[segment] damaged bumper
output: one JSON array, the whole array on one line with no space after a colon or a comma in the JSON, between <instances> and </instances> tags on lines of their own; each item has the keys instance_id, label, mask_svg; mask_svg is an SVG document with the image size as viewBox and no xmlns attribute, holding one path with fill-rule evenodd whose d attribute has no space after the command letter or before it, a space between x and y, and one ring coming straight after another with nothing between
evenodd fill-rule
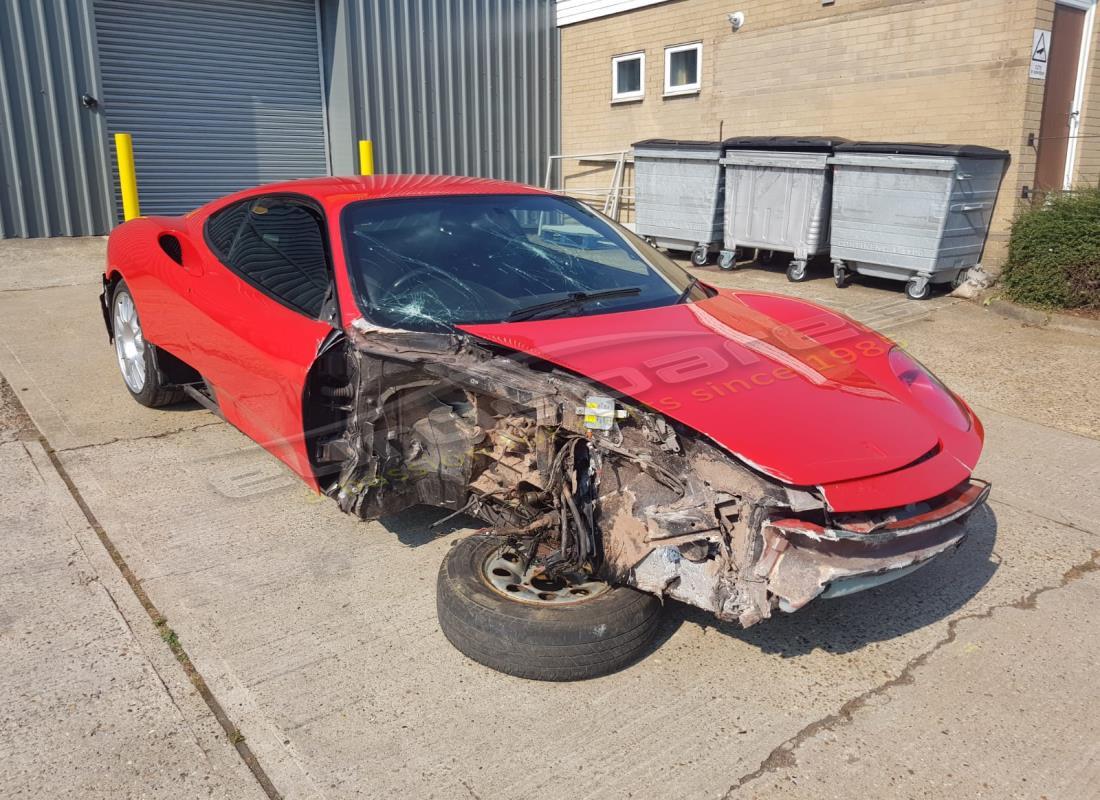
<instances>
[{"instance_id":1,"label":"damaged bumper","mask_svg":"<svg viewBox=\"0 0 1100 800\"><path fill-rule=\"evenodd\" d=\"M735 570L718 560L695 561L678 547L656 547L632 572L633 585L713 611L719 618L738 621L745 628L771 616L773 611L794 612L814 599L845 596L896 580L920 568L942 553L960 545L967 534L963 522L989 496L990 484L970 479L949 492L921 506L878 513L835 517L827 527L796 518L770 518L754 526L759 547L754 558Z\"/></svg>"},{"instance_id":2,"label":"damaged bumper","mask_svg":"<svg viewBox=\"0 0 1100 800\"><path fill-rule=\"evenodd\" d=\"M987 499L991 485L977 480L971 480L950 493L935 507L902 519L880 520L862 519L826 528L799 520L777 520L765 526L766 558L771 560L766 575L769 590L777 599L779 609L788 612L795 611L817 597L828 598L844 596L890 582L914 571L942 553L960 545L966 534L963 523L970 513Z\"/></svg>"}]
</instances>

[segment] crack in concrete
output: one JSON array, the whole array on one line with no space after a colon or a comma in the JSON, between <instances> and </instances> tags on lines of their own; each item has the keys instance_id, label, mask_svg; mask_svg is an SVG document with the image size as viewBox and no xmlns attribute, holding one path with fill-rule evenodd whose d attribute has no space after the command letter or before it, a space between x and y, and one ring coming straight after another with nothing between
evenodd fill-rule
<instances>
[{"instance_id":1,"label":"crack in concrete","mask_svg":"<svg viewBox=\"0 0 1100 800\"><path fill-rule=\"evenodd\" d=\"M970 404L975 411L980 412L983 419L989 413L1006 417L1013 420L1071 436L1094 442L1100 440L1100 436L1060 427L1038 420L1018 415L1002 409L982 404Z\"/></svg>"},{"instance_id":2,"label":"crack in concrete","mask_svg":"<svg viewBox=\"0 0 1100 800\"><path fill-rule=\"evenodd\" d=\"M1008 508L1024 513L1053 524L1063 526L1093 536L1100 535L1097 531L1086 528L1064 519L1057 519L1047 516L1032 509L1016 505L1006 501L999 496L990 495L989 503L1002 505Z\"/></svg>"},{"instance_id":3,"label":"crack in concrete","mask_svg":"<svg viewBox=\"0 0 1100 800\"><path fill-rule=\"evenodd\" d=\"M210 710L213 716L225 733L230 743L264 792L272 800L283 800L281 795L241 734L239 729L215 696L178 639L174 646L169 642L169 648L194 688ZM165 620L148 595L141 583L94 514L60 459L58 452L52 448L44 434L40 433L38 439L57 474L109 556L158 630ZM128 627L132 626L113 596L107 592ZM158 676L173 704L179 707L159 672ZM166 434L137 438L155 438Z\"/></svg>"},{"instance_id":4,"label":"crack in concrete","mask_svg":"<svg viewBox=\"0 0 1100 800\"><path fill-rule=\"evenodd\" d=\"M184 427L158 433L132 437L115 437L106 441L90 443L63 448L58 448L53 452L62 453L67 453L81 450L107 446L117 443L166 438L178 434L192 432L208 427L225 424L221 419L188 427Z\"/></svg>"},{"instance_id":5,"label":"crack in concrete","mask_svg":"<svg viewBox=\"0 0 1100 800\"><path fill-rule=\"evenodd\" d=\"M0 289L0 294L27 293L59 288L68 288L99 285L95 283L83 283L75 282L73 283L65 283L25 287L10 287Z\"/></svg>"},{"instance_id":6,"label":"crack in concrete","mask_svg":"<svg viewBox=\"0 0 1100 800\"><path fill-rule=\"evenodd\" d=\"M727 800L747 784L767 774L796 766L798 762L794 753L800 746L820 732L853 723L857 712L866 706L870 700L882 695L899 686L909 685L915 682L915 672L938 651L956 640L960 623L972 620L988 619L998 610L1009 608L1029 610L1036 608L1039 597L1047 592L1056 591L1094 571L1100 571L1100 548L1092 551L1089 559L1068 569L1057 583L1036 589L1013 602L993 605L983 611L964 615L949 621L946 635L928 650L912 658L895 677L876 686L847 701L835 712L810 723L772 750L756 769L741 776L722 796L722 800Z\"/></svg>"}]
</instances>

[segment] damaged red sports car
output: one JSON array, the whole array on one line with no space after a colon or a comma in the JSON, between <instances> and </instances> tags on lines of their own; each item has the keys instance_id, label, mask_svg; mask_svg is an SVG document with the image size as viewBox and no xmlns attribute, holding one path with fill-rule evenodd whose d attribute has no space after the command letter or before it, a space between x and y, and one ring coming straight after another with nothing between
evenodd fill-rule
<instances>
[{"instance_id":1,"label":"damaged red sports car","mask_svg":"<svg viewBox=\"0 0 1100 800\"><path fill-rule=\"evenodd\" d=\"M983 429L971 409L894 342L833 311L785 296L711 288L623 228L569 198L514 184L463 177L320 178L262 187L217 200L181 218L138 218L119 227L110 238L101 302L126 388L142 404L159 407L190 397L220 414L349 513L368 520L426 503L483 520L487 529L452 546L438 574L437 605L441 630L462 653L497 670L535 679L570 680L608 673L638 658L652 645L664 597L680 600L746 626L816 600L848 594L904 576L964 540L963 519L987 498L989 486L970 477L982 449Z\"/></svg>"}]
</instances>

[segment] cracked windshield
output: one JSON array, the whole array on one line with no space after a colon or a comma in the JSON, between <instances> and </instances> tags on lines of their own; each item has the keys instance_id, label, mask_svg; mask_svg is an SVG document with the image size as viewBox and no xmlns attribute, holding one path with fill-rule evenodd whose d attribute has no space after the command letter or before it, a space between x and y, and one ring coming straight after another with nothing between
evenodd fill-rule
<instances>
[{"instance_id":1,"label":"cracked windshield","mask_svg":"<svg viewBox=\"0 0 1100 800\"><path fill-rule=\"evenodd\" d=\"M362 309L372 322L389 327L441 332L461 323L503 322L626 311L661 306L707 296L678 265L640 242L634 235L572 200L531 194L418 198L360 202L348 207L343 218L349 254L349 266Z\"/></svg>"}]
</instances>

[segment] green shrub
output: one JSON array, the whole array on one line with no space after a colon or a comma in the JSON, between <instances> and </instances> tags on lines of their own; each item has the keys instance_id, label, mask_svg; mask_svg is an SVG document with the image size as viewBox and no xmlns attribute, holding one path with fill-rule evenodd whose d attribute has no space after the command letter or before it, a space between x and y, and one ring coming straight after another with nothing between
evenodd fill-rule
<instances>
[{"instance_id":1,"label":"green shrub","mask_svg":"<svg viewBox=\"0 0 1100 800\"><path fill-rule=\"evenodd\" d=\"M1011 234L1008 260L1002 275L1006 292L1012 300L1031 305L1066 308L1100 308L1100 189L1088 189L1071 193L1050 195L1046 202L1024 212L1014 223Z\"/></svg>"}]
</instances>

